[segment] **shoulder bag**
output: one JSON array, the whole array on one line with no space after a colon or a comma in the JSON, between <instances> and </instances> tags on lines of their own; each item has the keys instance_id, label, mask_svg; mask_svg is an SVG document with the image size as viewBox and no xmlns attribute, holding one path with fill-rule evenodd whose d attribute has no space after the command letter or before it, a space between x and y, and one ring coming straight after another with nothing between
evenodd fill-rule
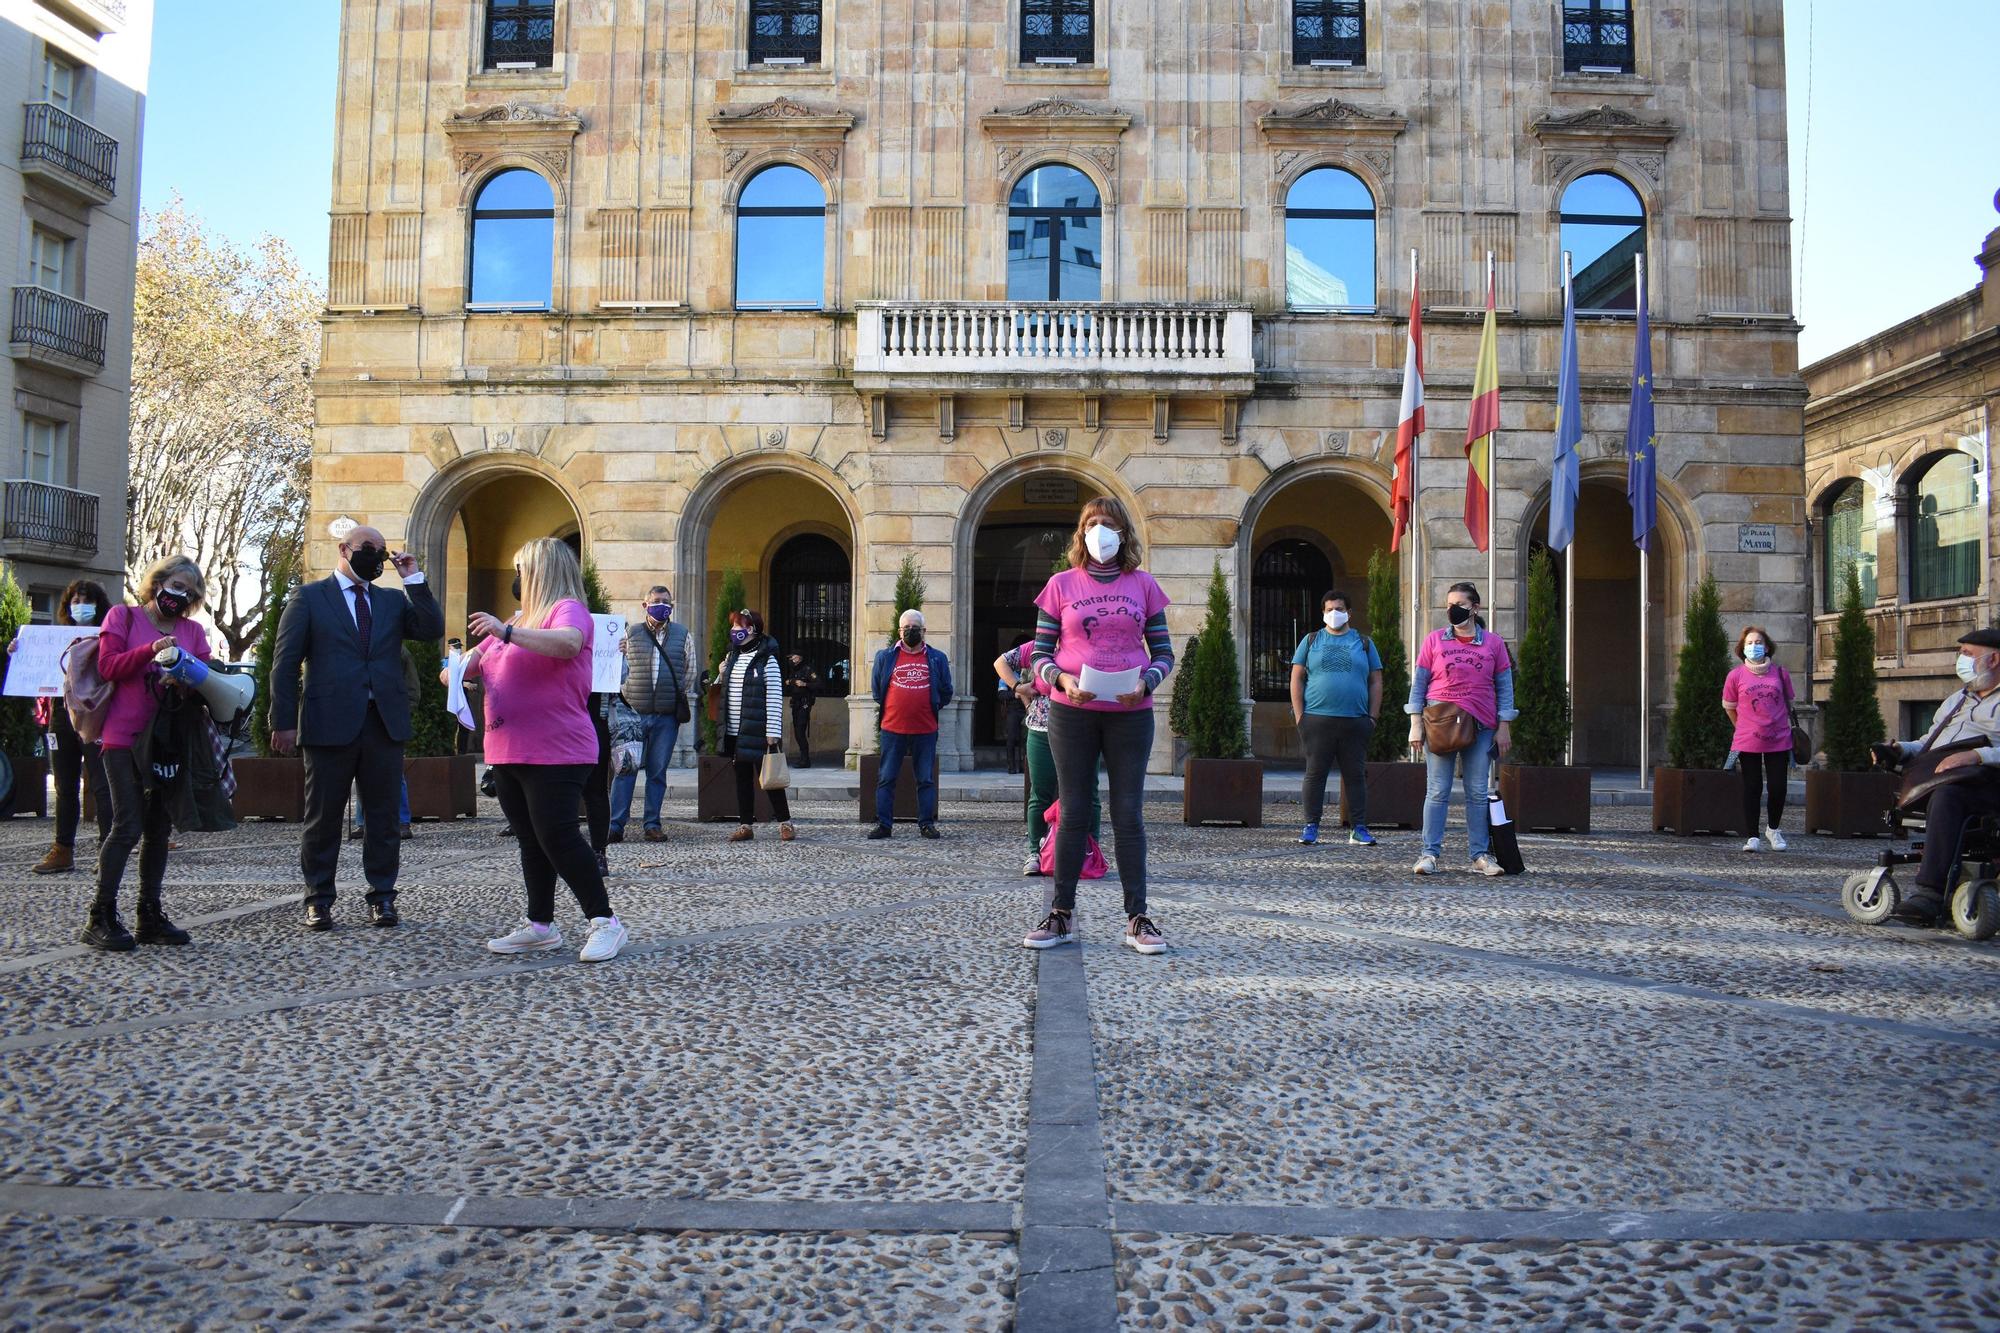
<instances>
[{"instance_id":1,"label":"shoulder bag","mask_svg":"<svg viewBox=\"0 0 2000 1333\"><path fill-rule=\"evenodd\" d=\"M1469 748L1477 737L1478 723L1472 715L1455 703L1438 702L1425 705L1422 713L1425 747L1431 753L1439 755L1453 754Z\"/></svg>"},{"instance_id":2,"label":"shoulder bag","mask_svg":"<svg viewBox=\"0 0 2000 1333\"><path fill-rule=\"evenodd\" d=\"M662 662L672 674L676 695L674 713L677 724L686 725L692 718L691 706L678 674L678 668L651 628L647 626L645 632L655 648Z\"/></svg>"}]
</instances>

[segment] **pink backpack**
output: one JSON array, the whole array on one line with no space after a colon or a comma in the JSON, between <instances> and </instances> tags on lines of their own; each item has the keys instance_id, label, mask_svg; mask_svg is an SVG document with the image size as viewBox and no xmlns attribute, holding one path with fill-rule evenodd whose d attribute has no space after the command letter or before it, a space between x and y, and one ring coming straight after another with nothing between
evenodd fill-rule
<instances>
[{"instance_id":1,"label":"pink backpack","mask_svg":"<svg viewBox=\"0 0 2000 1333\"><path fill-rule=\"evenodd\" d=\"M1050 805L1044 813L1044 820L1048 828L1040 847L1040 870L1044 876L1054 875L1056 828L1060 818L1060 801ZM1080 875L1081 879L1103 879L1107 873L1108 867L1098 842L1086 834L1086 852Z\"/></svg>"},{"instance_id":2,"label":"pink backpack","mask_svg":"<svg viewBox=\"0 0 2000 1333\"><path fill-rule=\"evenodd\" d=\"M63 654L64 683L63 702L78 737L86 744L100 741L115 687L113 683L103 678L98 669L99 642L103 632L108 632L110 618L127 609L117 606L106 619L105 630L98 635L82 638L72 644Z\"/></svg>"}]
</instances>

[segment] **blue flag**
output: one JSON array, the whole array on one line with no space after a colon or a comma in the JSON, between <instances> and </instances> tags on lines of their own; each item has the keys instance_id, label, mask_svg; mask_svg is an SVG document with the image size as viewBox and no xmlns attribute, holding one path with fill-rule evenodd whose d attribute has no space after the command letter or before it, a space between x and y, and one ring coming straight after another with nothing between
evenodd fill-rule
<instances>
[{"instance_id":1,"label":"blue flag","mask_svg":"<svg viewBox=\"0 0 2000 1333\"><path fill-rule=\"evenodd\" d=\"M1552 550L1566 550L1574 539L1576 506L1579 492L1579 453L1582 429L1573 283L1565 282L1564 318L1561 348L1555 442L1547 543Z\"/></svg>"},{"instance_id":2,"label":"blue flag","mask_svg":"<svg viewBox=\"0 0 2000 1333\"><path fill-rule=\"evenodd\" d=\"M1632 515L1634 544L1642 550L1649 550L1650 535L1657 522L1656 477L1656 436L1653 390L1653 374L1643 267L1638 278L1635 358L1626 443L1628 462L1627 496Z\"/></svg>"}]
</instances>

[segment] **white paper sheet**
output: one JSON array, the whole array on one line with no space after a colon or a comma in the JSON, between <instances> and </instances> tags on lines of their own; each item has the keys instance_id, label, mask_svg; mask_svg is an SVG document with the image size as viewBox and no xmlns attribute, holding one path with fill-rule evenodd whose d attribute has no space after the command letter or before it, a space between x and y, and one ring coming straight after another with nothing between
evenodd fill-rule
<instances>
[{"instance_id":1,"label":"white paper sheet","mask_svg":"<svg viewBox=\"0 0 2000 1333\"><path fill-rule=\"evenodd\" d=\"M591 693L615 693L621 689L623 682L625 618L617 615L594 615L595 631L593 642L592 680Z\"/></svg>"},{"instance_id":2,"label":"white paper sheet","mask_svg":"<svg viewBox=\"0 0 2000 1333\"><path fill-rule=\"evenodd\" d=\"M1141 687L1142 668L1136 668L1115 672L1103 671L1085 663L1078 681L1084 691L1093 694L1100 700L1112 700L1121 695L1137 692Z\"/></svg>"},{"instance_id":3,"label":"white paper sheet","mask_svg":"<svg viewBox=\"0 0 2000 1333\"><path fill-rule=\"evenodd\" d=\"M446 708L466 730L476 730L476 722L464 690L464 676L467 658L463 652L453 649L449 655Z\"/></svg>"},{"instance_id":4,"label":"white paper sheet","mask_svg":"<svg viewBox=\"0 0 2000 1333\"><path fill-rule=\"evenodd\" d=\"M98 636L99 627L39 625L24 625L17 633L15 650L6 659L5 695L24 697L53 697L62 695L64 680L62 657L74 641Z\"/></svg>"}]
</instances>

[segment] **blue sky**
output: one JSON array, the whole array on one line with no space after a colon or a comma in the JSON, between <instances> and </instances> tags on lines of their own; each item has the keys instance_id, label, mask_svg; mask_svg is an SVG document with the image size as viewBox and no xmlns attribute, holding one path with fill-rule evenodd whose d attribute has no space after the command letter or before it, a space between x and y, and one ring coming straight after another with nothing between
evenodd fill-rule
<instances>
[{"instance_id":1,"label":"blue sky","mask_svg":"<svg viewBox=\"0 0 2000 1333\"><path fill-rule=\"evenodd\" d=\"M1991 118L1992 53L2000 48L2000 4L1992 0L1926 0L1887 10L1876 0L1786 0L1792 203L1797 301L1802 321L1801 360L1811 361L1970 288L1979 276L1973 257L1986 233L2000 223L1992 202L2000 183L2000 153L1980 127ZM155 208L175 189L213 225L243 244L268 231L288 241L310 273L325 275L339 0L158 0L146 130L143 203Z\"/></svg>"}]
</instances>

